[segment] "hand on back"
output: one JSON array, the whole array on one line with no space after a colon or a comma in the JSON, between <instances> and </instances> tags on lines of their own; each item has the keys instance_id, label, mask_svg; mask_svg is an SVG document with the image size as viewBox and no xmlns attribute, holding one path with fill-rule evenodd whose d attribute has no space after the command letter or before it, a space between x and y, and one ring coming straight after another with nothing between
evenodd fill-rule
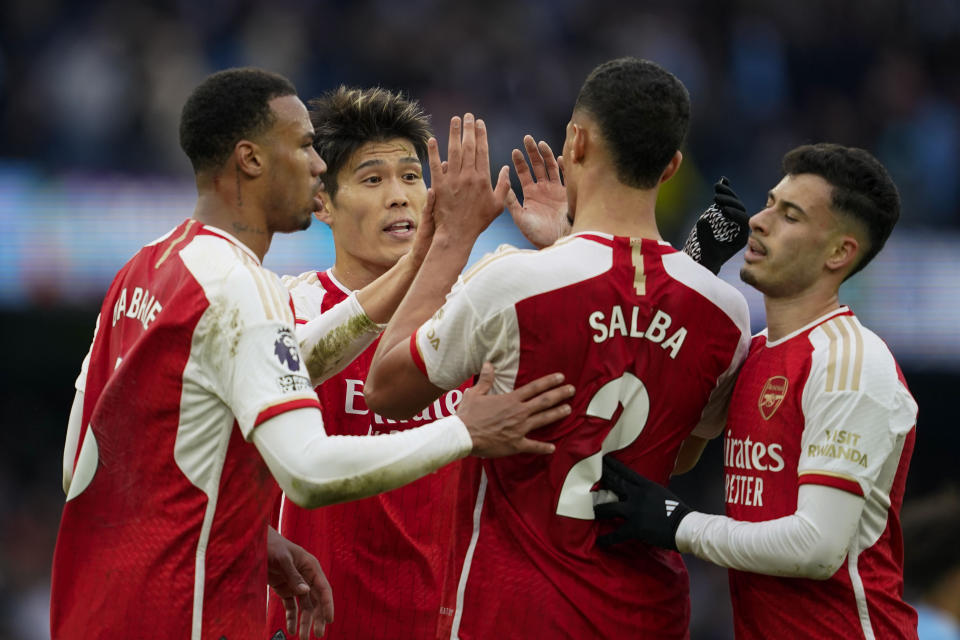
<instances>
[{"instance_id":1,"label":"hand on back","mask_svg":"<svg viewBox=\"0 0 960 640\"><path fill-rule=\"evenodd\" d=\"M563 402L574 395L573 385L563 385L564 375L556 373L541 377L509 393L501 394L490 394L494 379L493 365L484 363L477 383L466 391L456 414L466 425L474 444L472 454L482 457L498 457L519 453L547 454L553 452L555 445L530 439L525 436L532 430L569 416L571 407Z\"/></svg>"}]
</instances>

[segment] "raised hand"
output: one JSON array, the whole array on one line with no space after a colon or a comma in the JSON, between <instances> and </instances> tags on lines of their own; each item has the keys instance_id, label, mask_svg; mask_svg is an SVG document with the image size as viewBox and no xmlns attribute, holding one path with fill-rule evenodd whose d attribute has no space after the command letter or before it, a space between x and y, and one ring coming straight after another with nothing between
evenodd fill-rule
<instances>
[{"instance_id":1,"label":"raised hand","mask_svg":"<svg viewBox=\"0 0 960 640\"><path fill-rule=\"evenodd\" d=\"M527 239L538 248L549 246L570 231L571 224L568 218L568 206L565 188L561 180L560 167L549 145L542 140L538 145L530 135L526 135L523 140L524 148L529 159L529 167L522 151L513 149L512 160L520 182L523 199L522 204L512 189L507 194L506 204L516 225Z\"/></svg>"},{"instance_id":2,"label":"raised hand","mask_svg":"<svg viewBox=\"0 0 960 640\"><path fill-rule=\"evenodd\" d=\"M436 198L436 194L432 189L428 189L426 202L423 210L421 216L410 252L404 256L412 261L412 263L418 267L423 261L432 242L435 229L435 223L433 214Z\"/></svg>"},{"instance_id":3,"label":"raised hand","mask_svg":"<svg viewBox=\"0 0 960 640\"><path fill-rule=\"evenodd\" d=\"M436 229L436 237L446 239L455 238L459 241L472 243L479 235L504 209L506 196L509 189L509 169L505 166L500 169L496 185L491 187L488 139L485 123L474 118L473 114L467 113L463 118L455 117L451 119L447 161L441 161L437 140L432 137L428 142L428 155L431 174L431 187L435 197L433 213Z\"/></svg>"},{"instance_id":4,"label":"raised hand","mask_svg":"<svg viewBox=\"0 0 960 640\"><path fill-rule=\"evenodd\" d=\"M714 201L701 215L686 241L683 251L717 275L723 264L744 247L749 235L749 218L744 204L730 186L728 178L722 177L714 186Z\"/></svg>"},{"instance_id":5,"label":"raised hand","mask_svg":"<svg viewBox=\"0 0 960 640\"><path fill-rule=\"evenodd\" d=\"M532 430L568 416L571 410L569 404L560 404L574 395L573 385L563 385L563 375L558 373L543 376L509 393L496 395L489 394L494 380L493 366L488 362L483 365L477 384L466 391L456 414L463 421L471 435L474 445L473 454L482 457L497 457L520 453L548 454L553 452L555 445L530 439L525 436Z\"/></svg>"}]
</instances>

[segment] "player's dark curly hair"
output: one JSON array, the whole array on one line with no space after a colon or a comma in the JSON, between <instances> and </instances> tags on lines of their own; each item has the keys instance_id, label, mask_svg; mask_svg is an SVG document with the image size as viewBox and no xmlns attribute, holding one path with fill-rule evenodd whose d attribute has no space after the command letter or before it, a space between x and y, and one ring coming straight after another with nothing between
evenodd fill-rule
<instances>
[{"instance_id":1,"label":"player's dark curly hair","mask_svg":"<svg viewBox=\"0 0 960 640\"><path fill-rule=\"evenodd\" d=\"M783 157L783 171L788 175L811 174L820 176L832 186L831 205L835 211L861 222L869 234L869 242L855 268L848 274L847 278L865 267L882 248L899 218L901 205L898 190L884 166L870 153L862 149L826 143L796 147Z\"/></svg>"},{"instance_id":2,"label":"player's dark curly hair","mask_svg":"<svg viewBox=\"0 0 960 640\"><path fill-rule=\"evenodd\" d=\"M658 65L650 61L627 57L605 62L594 69L586 79L580 91L574 109L587 111L598 124L604 139L611 151L619 180L632 187L648 189L656 186L663 171L686 137L690 116L690 101L688 92L679 79Z\"/></svg>"},{"instance_id":3,"label":"player's dark curly hair","mask_svg":"<svg viewBox=\"0 0 960 640\"><path fill-rule=\"evenodd\" d=\"M328 167L323 179L326 192L334 199L338 188L338 174L354 152L367 142L381 142L396 138L408 139L413 145L420 163L425 163L427 154L426 145L431 133L428 119L418 101L409 99L402 93L395 93L379 87L364 89L341 86L309 101L310 117L316 132L314 146Z\"/></svg>"},{"instance_id":4,"label":"player's dark curly hair","mask_svg":"<svg viewBox=\"0 0 960 640\"><path fill-rule=\"evenodd\" d=\"M294 85L283 76L255 68L234 68L215 73L207 77L191 94L182 108L179 132L180 145L190 160L196 173L222 167L239 140L253 138L267 130L274 122L274 115L268 103L274 98L297 94Z\"/></svg>"}]
</instances>

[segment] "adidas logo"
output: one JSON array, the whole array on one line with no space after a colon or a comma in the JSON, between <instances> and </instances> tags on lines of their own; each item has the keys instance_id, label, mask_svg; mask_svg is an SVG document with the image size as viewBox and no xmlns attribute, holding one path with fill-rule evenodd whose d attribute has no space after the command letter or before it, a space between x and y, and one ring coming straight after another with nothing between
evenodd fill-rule
<instances>
[{"instance_id":1,"label":"adidas logo","mask_svg":"<svg viewBox=\"0 0 960 640\"><path fill-rule=\"evenodd\" d=\"M666 515L668 518L672 515L679 503L675 500L667 499L665 501Z\"/></svg>"}]
</instances>

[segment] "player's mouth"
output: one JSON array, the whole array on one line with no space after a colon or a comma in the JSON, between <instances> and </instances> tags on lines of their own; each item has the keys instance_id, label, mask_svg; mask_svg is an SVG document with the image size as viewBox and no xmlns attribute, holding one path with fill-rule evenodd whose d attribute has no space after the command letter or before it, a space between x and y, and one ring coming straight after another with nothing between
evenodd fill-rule
<instances>
[{"instance_id":1,"label":"player's mouth","mask_svg":"<svg viewBox=\"0 0 960 640\"><path fill-rule=\"evenodd\" d=\"M413 237L416 227L415 223L409 219L401 219L392 222L381 229L390 236L399 240L405 240Z\"/></svg>"},{"instance_id":2,"label":"player's mouth","mask_svg":"<svg viewBox=\"0 0 960 640\"><path fill-rule=\"evenodd\" d=\"M751 235L748 240L744 258L746 262L753 262L759 260L767 254L766 248Z\"/></svg>"}]
</instances>

